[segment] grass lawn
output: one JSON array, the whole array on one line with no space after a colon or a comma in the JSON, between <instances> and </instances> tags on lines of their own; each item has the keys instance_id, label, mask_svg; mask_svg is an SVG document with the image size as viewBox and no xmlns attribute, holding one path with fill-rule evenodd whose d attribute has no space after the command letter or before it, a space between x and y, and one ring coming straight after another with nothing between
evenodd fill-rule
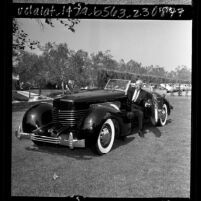
<instances>
[{"instance_id":1,"label":"grass lawn","mask_svg":"<svg viewBox=\"0 0 201 201\"><path fill-rule=\"evenodd\" d=\"M21 141L17 140L14 135L14 131L20 122L24 111L17 111L12 113L12 126L12 149L11 192L13 196L42 196L51 197L49 196L61 197L75 195L81 195L85 197L129 197L133 198L140 197L190 197L190 156L191 134L191 101L190 97L168 97L174 108L166 127L148 127L149 131L145 136L145 138L141 138L137 135L131 135L124 141L116 140L111 152L103 156L96 155L89 149L77 149L71 150L65 147L59 147L45 146L35 150L31 149L32 142L27 140ZM56 173L57 179L52 178Z\"/></svg>"}]
</instances>

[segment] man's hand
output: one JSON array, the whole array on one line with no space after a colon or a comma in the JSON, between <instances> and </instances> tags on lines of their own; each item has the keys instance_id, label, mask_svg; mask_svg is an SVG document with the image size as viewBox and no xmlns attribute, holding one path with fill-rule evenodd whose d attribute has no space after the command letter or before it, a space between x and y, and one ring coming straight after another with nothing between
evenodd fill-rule
<instances>
[{"instance_id":1,"label":"man's hand","mask_svg":"<svg viewBox=\"0 0 201 201\"><path fill-rule=\"evenodd\" d=\"M152 102L149 98L145 103L145 107L151 107L152 106Z\"/></svg>"}]
</instances>

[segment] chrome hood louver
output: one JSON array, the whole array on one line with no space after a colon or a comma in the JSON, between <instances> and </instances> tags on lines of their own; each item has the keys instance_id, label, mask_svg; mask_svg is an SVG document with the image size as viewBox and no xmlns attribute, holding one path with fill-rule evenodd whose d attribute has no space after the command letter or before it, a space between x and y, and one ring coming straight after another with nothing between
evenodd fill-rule
<instances>
[{"instance_id":1,"label":"chrome hood louver","mask_svg":"<svg viewBox=\"0 0 201 201\"><path fill-rule=\"evenodd\" d=\"M53 109L53 123L59 123L63 125L64 126L72 127L76 127L79 126L80 123L83 118L84 117L85 117L88 111L88 109L80 110L61 110L55 107Z\"/></svg>"}]
</instances>

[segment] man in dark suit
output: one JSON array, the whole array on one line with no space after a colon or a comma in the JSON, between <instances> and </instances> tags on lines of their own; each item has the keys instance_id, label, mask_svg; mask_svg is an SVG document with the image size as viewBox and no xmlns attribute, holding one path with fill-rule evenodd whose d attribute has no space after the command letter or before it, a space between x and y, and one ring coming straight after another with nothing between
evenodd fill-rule
<instances>
[{"instance_id":1,"label":"man in dark suit","mask_svg":"<svg viewBox=\"0 0 201 201\"><path fill-rule=\"evenodd\" d=\"M152 98L151 94L142 89L143 82L141 81L143 80L137 80L135 84L135 87L130 87L128 90L127 96L128 98L128 107L130 110L130 111L134 112L134 114L138 116L139 129L138 134L139 132L139 136L144 137L143 128L144 113L144 109L146 106L146 102L148 99L152 99Z\"/></svg>"}]
</instances>

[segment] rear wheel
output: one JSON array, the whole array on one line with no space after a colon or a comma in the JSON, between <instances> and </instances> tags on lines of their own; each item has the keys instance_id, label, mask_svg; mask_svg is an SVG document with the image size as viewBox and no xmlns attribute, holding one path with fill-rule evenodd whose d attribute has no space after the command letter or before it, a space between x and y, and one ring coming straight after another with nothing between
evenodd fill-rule
<instances>
[{"instance_id":1,"label":"rear wheel","mask_svg":"<svg viewBox=\"0 0 201 201\"><path fill-rule=\"evenodd\" d=\"M97 140L96 145L96 149L98 153L100 155L108 153L112 148L114 142L115 134L115 129L113 121L111 119L107 119L103 124L100 130Z\"/></svg>"},{"instance_id":2,"label":"rear wheel","mask_svg":"<svg viewBox=\"0 0 201 201\"><path fill-rule=\"evenodd\" d=\"M158 125L160 126L164 126L165 125L167 121L168 113L167 105L165 104L163 104L162 109L159 116Z\"/></svg>"}]
</instances>

